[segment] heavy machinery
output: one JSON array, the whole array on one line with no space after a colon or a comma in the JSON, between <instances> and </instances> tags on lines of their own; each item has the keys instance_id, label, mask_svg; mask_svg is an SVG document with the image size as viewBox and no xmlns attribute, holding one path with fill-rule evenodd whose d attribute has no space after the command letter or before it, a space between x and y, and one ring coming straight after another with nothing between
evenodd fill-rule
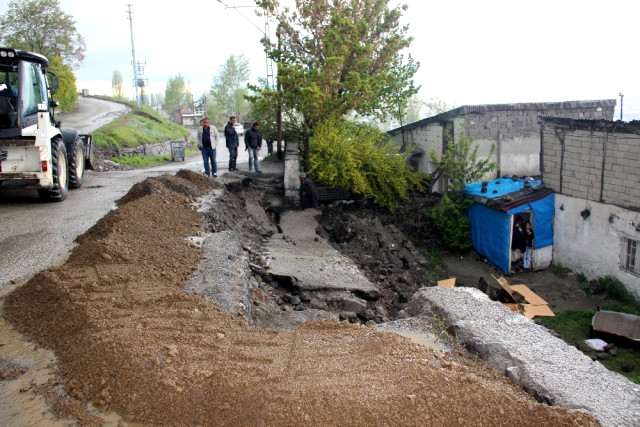
<instances>
[{"instance_id":1,"label":"heavy machinery","mask_svg":"<svg viewBox=\"0 0 640 427\"><path fill-rule=\"evenodd\" d=\"M76 130L62 130L60 122L55 120L54 110L58 103L52 99L51 91L58 88L58 77L48 69L48 59L39 54L10 48L0 48L0 183L7 181L16 181L25 184L25 188L37 189L41 201L61 201L65 199L69 188L78 188L82 185L85 168L92 168L92 134L81 134Z\"/></svg>"}]
</instances>

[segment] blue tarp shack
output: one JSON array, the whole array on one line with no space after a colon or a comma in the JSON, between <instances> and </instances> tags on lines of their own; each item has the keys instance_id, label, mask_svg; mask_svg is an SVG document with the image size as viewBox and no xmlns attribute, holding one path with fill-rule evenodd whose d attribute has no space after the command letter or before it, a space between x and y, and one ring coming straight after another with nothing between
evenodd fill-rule
<instances>
[{"instance_id":1,"label":"blue tarp shack","mask_svg":"<svg viewBox=\"0 0 640 427\"><path fill-rule=\"evenodd\" d=\"M547 268L552 261L554 205L554 191L544 187L539 180L529 177L523 179L509 176L488 181L468 184L462 192L474 200L468 215L471 225L471 234L474 250L507 275L511 270L512 261L511 243L513 226L515 218L520 216L524 222L530 221L534 232L534 248L532 258L532 269L537 270Z\"/></svg>"}]
</instances>

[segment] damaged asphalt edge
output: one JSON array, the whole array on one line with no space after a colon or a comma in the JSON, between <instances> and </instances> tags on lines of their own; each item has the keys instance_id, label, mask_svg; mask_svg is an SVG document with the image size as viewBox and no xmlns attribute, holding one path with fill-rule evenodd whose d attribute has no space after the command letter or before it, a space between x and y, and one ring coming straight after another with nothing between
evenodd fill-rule
<instances>
[{"instance_id":1,"label":"damaged asphalt edge","mask_svg":"<svg viewBox=\"0 0 640 427\"><path fill-rule=\"evenodd\" d=\"M427 312L438 314L446 320L448 330L455 332L459 341L473 354L477 354L493 369L502 372L541 402L566 408L587 411L596 417L606 426L633 426L640 420L640 388L621 375L611 371L553 335L545 328L489 299L486 295L477 289L460 287L449 289L437 287L422 288L416 293L403 315L414 316Z\"/></svg>"}]
</instances>

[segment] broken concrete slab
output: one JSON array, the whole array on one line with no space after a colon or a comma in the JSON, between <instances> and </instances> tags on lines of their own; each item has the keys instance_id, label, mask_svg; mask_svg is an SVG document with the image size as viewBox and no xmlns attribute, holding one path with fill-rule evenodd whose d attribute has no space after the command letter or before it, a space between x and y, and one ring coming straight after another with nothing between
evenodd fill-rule
<instances>
[{"instance_id":1,"label":"broken concrete slab","mask_svg":"<svg viewBox=\"0 0 640 427\"><path fill-rule=\"evenodd\" d=\"M567 344L527 318L511 311L498 302L492 301L478 289L458 287L447 289L436 286L422 289L416 293L404 314L411 316L429 312L445 318L448 325L455 325L458 337L472 352L477 353L489 366L502 373L508 368L519 368L519 384L541 402L589 412L596 417L606 426L633 426L640 420L640 388L621 375L608 370L599 363L592 360L574 347Z\"/></svg>"},{"instance_id":2,"label":"broken concrete slab","mask_svg":"<svg viewBox=\"0 0 640 427\"><path fill-rule=\"evenodd\" d=\"M206 236L202 247L204 258L200 263L198 269L184 285L184 289L202 294L211 299L224 310L236 314L242 314L251 324L251 315L249 293L251 287L250 280L251 276L248 260L242 248L242 241L233 231L223 231Z\"/></svg>"},{"instance_id":3,"label":"broken concrete slab","mask_svg":"<svg viewBox=\"0 0 640 427\"><path fill-rule=\"evenodd\" d=\"M379 289L368 280L352 261L342 255L330 245L328 241L316 234L317 222L316 216L318 212L313 210L287 212L282 215L280 225L282 232L273 236L267 244L267 248L271 255L270 273L281 276L290 276L295 278L296 287L301 291L346 290L364 299L377 299L381 294Z\"/></svg>"}]
</instances>

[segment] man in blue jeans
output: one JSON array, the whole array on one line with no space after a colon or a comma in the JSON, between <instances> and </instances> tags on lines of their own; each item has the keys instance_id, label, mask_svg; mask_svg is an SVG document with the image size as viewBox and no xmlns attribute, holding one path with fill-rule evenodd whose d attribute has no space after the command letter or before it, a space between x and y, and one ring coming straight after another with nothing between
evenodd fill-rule
<instances>
[{"instance_id":1,"label":"man in blue jeans","mask_svg":"<svg viewBox=\"0 0 640 427\"><path fill-rule=\"evenodd\" d=\"M238 155L239 137L235 129L236 118L235 116L231 116L228 123L226 125L224 131L225 135L226 145L229 151L229 171L236 171L236 160Z\"/></svg>"},{"instance_id":2,"label":"man in blue jeans","mask_svg":"<svg viewBox=\"0 0 640 427\"><path fill-rule=\"evenodd\" d=\"M259 122L254 122L251 129L246 132L244 138L245 145L245 149L248 150L249 160L249 171L251 171L254 166L256 173L261 173L258 162L258 153L261 147L262 143L262 135L259 129Z\"/></svg>"},{"instance_id":3,"label":"man in blue jeans","mask_svg":"<svg viewBox=\"0 0 640 427\"><path fill-rule=\"evenodd\" d=\"M197 136L197 145L202 154L204 165L204 175L208 177L210 176L217 177L216 150L218 142L219 136L217 129L213 126L210 125L210 119L206 117L201 120L202 126L198 129Z\"/></svg>"}]
</instances>

